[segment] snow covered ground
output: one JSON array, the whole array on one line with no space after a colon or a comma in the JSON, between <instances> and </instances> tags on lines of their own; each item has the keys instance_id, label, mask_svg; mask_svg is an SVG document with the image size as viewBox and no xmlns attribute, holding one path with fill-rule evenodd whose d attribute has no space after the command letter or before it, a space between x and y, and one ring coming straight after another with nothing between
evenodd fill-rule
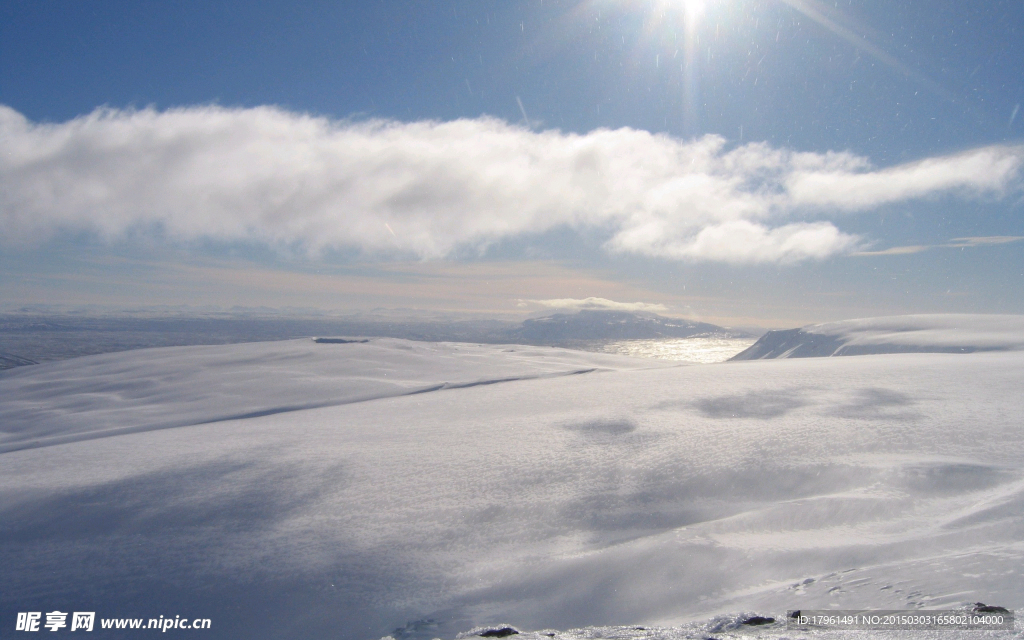
<instances>
[{"instance_id":1,"label":"snow covered ground","mask_svg":"<svg viewBox=\"0 0 1024 640\"><path fill-rule=\"evenodd\" d=\"M1024 352L926 353L735 362L698 366L538 347L421 343L384 339L357 344L319 344L303 341L147 350L86 357L0 373L0 623L7 634L17 611L94 611L101 617L186 616L213 620L206 637L255 638L451 638L481 625L511 624L533 637L597 638L811 637L821 632L787 631L781 623L756 628L733 624L743 613L782 617L788 609L945 609L980 601L1013 609L1024 605ZM1016 631L917 634L913 637L1023 637L1019 621ZM899 633L843 632L827 638L900 637Z\"/></svg>"},{"instance_id":2,"label":"snow covered ground","mask_svg":"<svg viewBox=\"0 0 1024 640\"><path fill-rule=\"evenodd\" d=\"M148 349L91 356L9 371L0 378L0 452L116 434L260 416L438 390L531 378L578 374L599 368L636 369L670 364L561 349L548 349L519 345L484 345L453 343L427 343L385 338L345 343L316 343L308 339L262 343Z\"/></svg>"}]
</instances>

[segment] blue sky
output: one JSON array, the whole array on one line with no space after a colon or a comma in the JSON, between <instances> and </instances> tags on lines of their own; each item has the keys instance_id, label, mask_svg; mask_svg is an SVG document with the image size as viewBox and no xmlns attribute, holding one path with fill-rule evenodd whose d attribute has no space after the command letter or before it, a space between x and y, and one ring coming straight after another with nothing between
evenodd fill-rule
<instances>
[{"instance_id":1,"label":"blue sky","mask_svg":"<svg viewBox=\"0 0 1024 640\"><path fill-rule=\"evenodd\" d=\"M1 2L0 12L0 178L0 295L6 304L191 305L306 307L346 311L400 307L507 315L542 310L546 300L594 297L662 305L666 313L722 322L779 326L865 315L952 311L1024 313L1024 206L1021 192L1024 6L1018 2L751 0L595 0L534 2L183 2Z\"/></svg>"}]
</instances>

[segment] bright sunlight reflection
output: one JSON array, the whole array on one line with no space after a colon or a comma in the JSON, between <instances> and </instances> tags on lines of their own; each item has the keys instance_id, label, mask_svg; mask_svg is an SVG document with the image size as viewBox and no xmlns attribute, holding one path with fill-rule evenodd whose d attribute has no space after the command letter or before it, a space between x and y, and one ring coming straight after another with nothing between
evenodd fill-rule
<instances>
[{"instance_id":1,"label":"bright sunlight reflection","mask_svg":"<svg viewBox=\"0 0 1024 640\"><path fill-rule=\"evenodd\" d=\"M706 6L706 0L681 0L681 1L687 22L687 26L691 28L694 23L703 13Z\"/></svg>"},{"instance_id":2,"label":"bright sunlight reflection","mask_svg":"<svg viewBox=\"0 0 1024 640\"><path fill-rule=\"evenodd\" d=\"M708 0L656 0L652 7L656 9L657 13L666 14L677 14L682 13L688 28L692 29L695 24L704 13L707 7Z\"/></svg>"}]
</instances>

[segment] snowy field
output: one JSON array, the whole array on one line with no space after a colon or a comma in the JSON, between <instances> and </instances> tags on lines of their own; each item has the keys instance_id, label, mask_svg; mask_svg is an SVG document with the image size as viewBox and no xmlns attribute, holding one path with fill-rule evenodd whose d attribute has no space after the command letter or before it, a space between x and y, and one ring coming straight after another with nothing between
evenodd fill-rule
<instances>
[{"instance_id":1,"label":"snowy field","mask_svg":"<svg viewBox=\"0 0 1024 640\"><path fill-rule=\"evenodd\" d=\"M97 617L210 617L212 631L169 631L169 635L235 638L449 638L485 625L511 624L532 638L905 637L907 633L788 631L782 622L756 627L735 624L749 614L782 618L789 609L947 609L982 602L1014 609L1024 606L1024 354L1016 350L743 361L697 366L559 349L374 339L363 344L316 344L309 340L129 351L13 369L0 374L0 614L5 638L17 611L97 611ZM1024 637L1019 621L1015 631L913 633L920 638ZM995 341L1024 343L1014 332Z\"/></svg>"}]
</instances>

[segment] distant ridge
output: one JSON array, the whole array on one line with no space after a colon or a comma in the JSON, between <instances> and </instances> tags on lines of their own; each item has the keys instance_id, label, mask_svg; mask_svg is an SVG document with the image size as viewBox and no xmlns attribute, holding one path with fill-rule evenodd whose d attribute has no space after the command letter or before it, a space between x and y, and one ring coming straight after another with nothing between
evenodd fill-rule
<instances>
[{"instance_id":1,"label":"distant ridge","mask_svg":"<svg viewBox=\"0 0 1024 640\"><path fill-rule=\"evenodd\" d=\"M578 313L561 312L521 322L483 318L433 317L418 319L412 316L391 318L385 315L359 315L339 317L234 316L228 317L180 316L139 317L0 314L0 370L88 355L155 347L228 344L314 337L320 343L362 340L373 337L388 337L427 342L456 342L486 344L528 344L538 346L586 347L586 343L613 340L683 338L711 335L718 337L755 337L750 334L707 323L663 317L652 313L609 310L585 310Z\"/></svg>"},{"instance_id":2,"label":"distant ridge","mask_svg":"<svg viewBox=\"0 0 1024 640\"><path fill-rule=\"evenodd\" d=\"M1009 315L949 314L896 316L860 319L813 325L797 329L769 331L750 347L730 360L746 360L904 353L969 353L981 351L1007 351L1024 350L1024 316Z\"/></svg>"}]
</instances>

